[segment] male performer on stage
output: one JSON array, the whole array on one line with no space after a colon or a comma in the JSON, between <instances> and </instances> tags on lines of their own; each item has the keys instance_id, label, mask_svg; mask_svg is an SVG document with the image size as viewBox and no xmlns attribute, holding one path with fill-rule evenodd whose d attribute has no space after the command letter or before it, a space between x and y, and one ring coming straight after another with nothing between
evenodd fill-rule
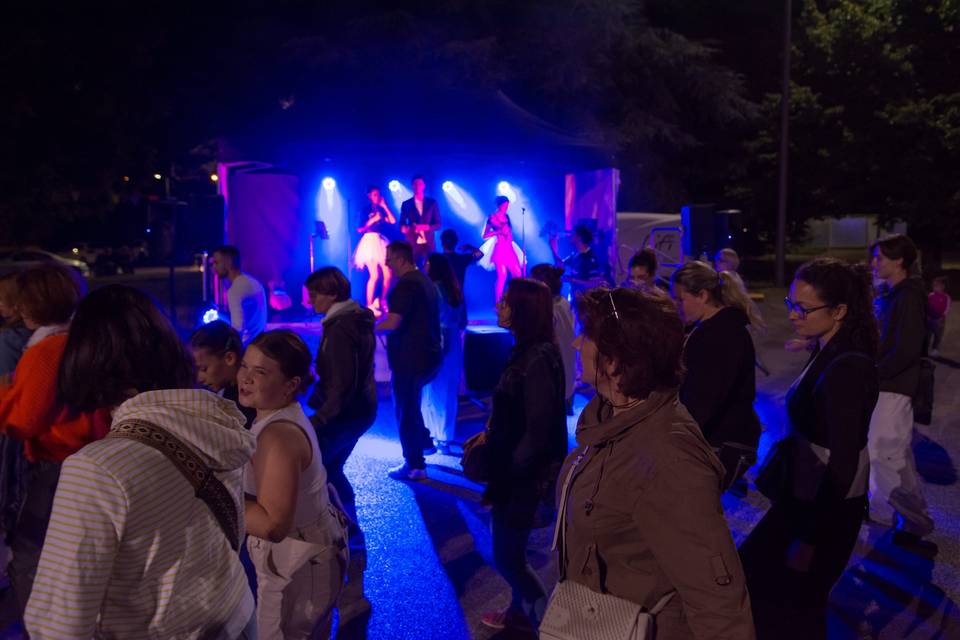
<instances>
[{"instance_id":1,"label":"male performer on stage","mask_svg":"<svg viewBox=\"0 0 960 640\"><path fill-rule=\"evenodd\" d=\"M416 265L421 268L426 260L429 253L435 251L435 231L441 228L441 221L439 209L436 200L425 196L425 180L421 175L413 176L412 183L413 197L403 202L401 207L399 224L407 242L411 245Z\"/></svg>"}]
</instances>

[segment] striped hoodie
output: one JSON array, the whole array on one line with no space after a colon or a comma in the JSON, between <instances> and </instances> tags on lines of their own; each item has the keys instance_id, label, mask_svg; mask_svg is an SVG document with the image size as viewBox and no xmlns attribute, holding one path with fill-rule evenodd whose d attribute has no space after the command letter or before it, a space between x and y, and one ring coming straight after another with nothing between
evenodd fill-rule
<instances>
[{"instance_id":1,"label":"striped hoodie","mask_svg":"<svg viewBox=\"0 0 960 640\"><path fill-rule=\"evenodd\" d=\"M244 570L207 505L194 495L193 487L160 451L126 438L107 438L88 445L64 461L36 580L24 619L33 640L91 638L152 638L177 639L237 637L254 609ZM114 410L114 424L133 418L149 421L171 432L203 458L236 499L242 523L242 473L255 448L254 436L243 428L244 419L234 403L205 390L169 390L140 393Z\"/></svg>"}]
</instances>

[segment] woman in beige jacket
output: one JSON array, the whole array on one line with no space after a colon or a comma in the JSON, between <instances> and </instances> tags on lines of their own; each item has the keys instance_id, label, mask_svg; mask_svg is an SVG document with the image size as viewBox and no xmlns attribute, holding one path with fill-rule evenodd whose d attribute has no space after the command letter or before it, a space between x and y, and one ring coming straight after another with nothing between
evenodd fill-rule
<instances>
[{"instance_id":1,"label":"woman in beige jacket","mask_svg":"<svg viewBox=\"0 0 960 640\"><path fill-rule=\"evenodd\" d=\"M652 608L665 594L676 592L656 618L657 640L702 639L752 640L754 629L743 572L719 501L724 469L676 394L681 380L682 323L669 300L626 289L594 289L581 298L578 311L585 331L576 341L582 361L584 381L596 387L597 395L584 409L577 430L577 447L566 460L560 479L576 464L566 505L565 557L560 559L561 578Z\"/></svg>"}]
</instances>

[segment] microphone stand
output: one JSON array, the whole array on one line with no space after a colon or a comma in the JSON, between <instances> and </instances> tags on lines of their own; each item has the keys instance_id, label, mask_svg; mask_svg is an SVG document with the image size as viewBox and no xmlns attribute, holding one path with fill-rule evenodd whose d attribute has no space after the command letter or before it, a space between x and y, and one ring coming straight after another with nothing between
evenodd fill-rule
<instances>
[{"instance_id":1,"label":"microphone stand","mask_svg":"<svg viewBox=\"0 0 960 640\"><path fill-rule=\"evenodd\" d=\"M523 277L526 278L527 276L527 252L525 238L525 207L521 207L522 212L521 217L521 235L522 241L523 263Z\"/></svg>"}]
</instances>

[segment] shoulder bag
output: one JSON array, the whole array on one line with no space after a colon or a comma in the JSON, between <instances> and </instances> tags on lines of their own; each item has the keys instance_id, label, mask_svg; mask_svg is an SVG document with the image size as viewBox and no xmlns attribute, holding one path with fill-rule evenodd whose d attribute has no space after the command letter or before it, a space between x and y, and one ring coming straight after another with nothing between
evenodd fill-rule
<instances>
[{"instance_id":1,"label":"shoulder bag","mask_svg":"<svg viewBox=\"0 0 960 640\"><path fill-rule=\"evenodd\" d=\"M564 576L566 507L571 484L578 467L588 451L588 446L572 464L564 480L552 548L559 551L561 578L552 593L539 629L539 640L654 640L654 617L664 609L677 592L671 591L661 597L654 607L649 610L636 603L604 593L599 593L572 580L566 580Z\"/></svg>"},{"instance_id":2,"label":"shoulder bag","mask_svg":"<svg viewBox=\"0 0 960 640\"><path fill-rule=\"evenodd\" d=\"M171 433L155 424L140 420L125 420L113 426L107 437L130 439L151 447L162 453L195 489L195 495L207 505L234 551L238 551L241 536L240 515L235 501L229 490L215 476L212 470L188 447Z\"/></svg>"}]
</instances>

